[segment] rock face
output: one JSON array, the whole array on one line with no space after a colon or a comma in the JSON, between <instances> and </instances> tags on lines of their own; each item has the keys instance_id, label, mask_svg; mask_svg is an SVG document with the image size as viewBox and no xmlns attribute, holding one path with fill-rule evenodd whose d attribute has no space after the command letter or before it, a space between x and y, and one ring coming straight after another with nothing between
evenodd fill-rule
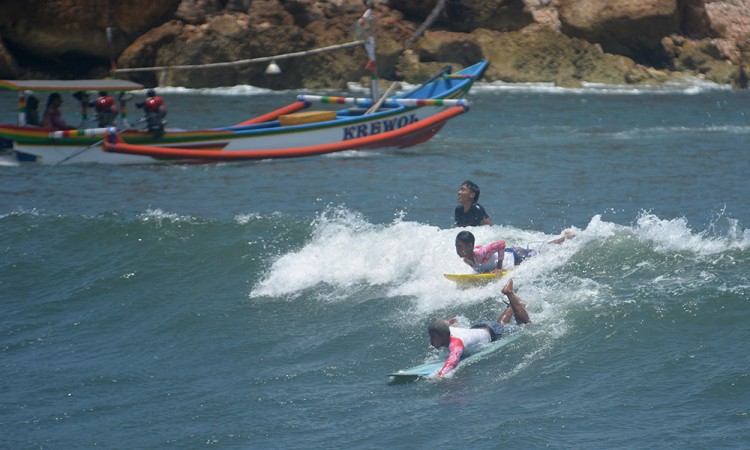
<instances>
[{"instance_id":1,"label":"rock face","mask_svg":"<svg viewBox=\"0 0 750 450\"><path fill-rule=\"evenodd\" d=\"M552 82L573 87L584 81L611 83L656 83L688 75L746 88L750 75L750 0L383 0L374 0L379 75L383 78L419 81L444 65L466 66L484 57L491 61L487 80ZM367 33L356 25L365 8L362 0L135 0L124 2L93 0L36 0L30 9L27 0L3 0L3 13L0 17L0 76L24 78L41 77L75 78L108 76L109 57L116 56L118 68L193 65L237 61L310 50L360 39ZM273 89L343 87L347 81L367 77L365 49L359 47L278 60L283 73L273 76L265 74L265 64L246 64L191 70L166 70L117 74L151 86L174 85L197 87L249 84ZM412 44L416 31L429 18L433 20L425 33ZM105 31L109 26L113 31L111 44Z\"/></svg>"},{"instance_id":2,"label":"rock face","mask_svg":"<svg viewBox=\"0 0 750 450\"><path fill-rule=\"evenodd\" d=\"M13 79L17 77L18 75L17 65L15 59L12 55L0 41L0 78L8 78Z\"/></svg>"},{"instance_id":3,"label":"rock face","mask_svg":"<svg viewBox=\"0 0 750 450\"><path fill-rule=\"evenodd\" d=\"M706 1L705 5L706 17L708 29L708 35L712 37L721 37L738 41L747 41L750 36L750 3L746 0L728 1L715 1Z\"/></svg>"},{"instance_id":4,"label":"rock face","mask_svg":"<svg viewBox=\"0 0 750 450\"><path fill-rule=\"evenodd\" d=\"M511 31L518 30L532 23L533 19L531 12L527 9L523 0L454 0L446 2L444 9L435 23L440 27L445 27L455 31L470 32L477 28L483 28L501 31ZM407 18L423 22L438 3L438 0L415 1L411 0L390 0L389 6L404 13Z\"/></svg>"},{"instance_id":5,"label":"rock face","mask_svg":"<svg viewBox=\"0 0 750 450\"><path fill-rule=\"evenodd\" d=\"M676 0L609 0L605 1L595 0L559 0L559 15L561 23L561 31L568 36L582 38L590 42L599 43L605 52L627 56L639 62L658 65L665 60L661 46L661 38L678 32L680 19Z\"/></svg>"},{"instance_id":6,"label":"rock face","mask_svg":"<svg viewBox=\"0 0 750 450\"><path fill-rule=\"evenodd\" d=\"M580 87L582 81L611 84L648 83L655 83L665 80L667 76L649 72L646 68L623 56L605 53L599 46L590 43L583 39L566 37L552 31L541 31L533 34L517 32L513 33L501 33L479 30L473 34L486 54L491 55L491 59L498 62L491 65L486 75L489 81L501 80L507 82L552 82L559 86L572 87Z\"/></svg>"},{"instance_id":7,"label":"rock face","mask_svg":"<svg viewBox=\"0 0 750 450\"><path fill-rule=\"evenodd\" d=\"M130 0L126 2L88 0L3 0L3 12L0 16L0 35L17 60L46 68L52 72L66 72L72 67L83 65L91 67L118 54L140 35L172 16L181 0ZM107 39L107 26L112 28L112 44Z\"/></svg>"}]
</instances>

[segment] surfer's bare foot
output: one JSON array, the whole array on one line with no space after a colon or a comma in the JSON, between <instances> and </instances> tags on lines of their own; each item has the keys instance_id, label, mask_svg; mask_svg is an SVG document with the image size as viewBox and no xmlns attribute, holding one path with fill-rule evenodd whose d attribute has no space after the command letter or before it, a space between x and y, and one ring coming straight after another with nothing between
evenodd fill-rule
<instances>
[{"instance_id":1,"label":"surfer's bare foot","mask_svg":"<svg viewBox=\"0 0 750 450\"><path fill-rule=\"evenodd\" d=\"M507 324L513 316L513 309L511 304L510 299L508 301L502 300L507 306L507 307L500 316L497 321L498 323ZM514 280L510 279L501 292L506 296L513 295L513 281Z\"/></svg>"},{"instance_id":2,"label":"surfer's bare foot","mask_svg":"<svg viewBox=\"0 0 750 450\"><path fill-rule=\"evenodd\" d=\"M513 280L511 277L501 292L505 295L508 296L508 295L513 293Z\"/></svg>"},{"instance_id":3,"label":"surfer's bare foot","mask_svg":"<svg viewBox=\"0 0 750 450\"><path fill-rule=\"evenodd\" d=\"M513 290L513 281L512 277L501 291L508 299L510 304L498 319L498 322L504 324L509 322L511 317L514 316L517 324L525 324L530 322L530 320L524 304L521 300L515 293Z\"/></svg>"}]
</instances>

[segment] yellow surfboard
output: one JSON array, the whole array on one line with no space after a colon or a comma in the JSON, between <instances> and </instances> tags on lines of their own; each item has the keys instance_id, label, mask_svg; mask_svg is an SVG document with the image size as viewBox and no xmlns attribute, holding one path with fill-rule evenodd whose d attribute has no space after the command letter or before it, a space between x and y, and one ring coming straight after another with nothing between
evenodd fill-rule
<instances>
[{"instance_id":1,"label":"yellow surfboard","mask_svg":"<svg viewBox=\"0 0 750 450\"><path fill-rule=\"evenodd\" d=\"M498 274L492 272L488 273L457 274L444 274L444 277L460 285L467 286L479 286L487 284L500 278L508 272L504 270L502 273Z\"/></svg>"}]
</instances>

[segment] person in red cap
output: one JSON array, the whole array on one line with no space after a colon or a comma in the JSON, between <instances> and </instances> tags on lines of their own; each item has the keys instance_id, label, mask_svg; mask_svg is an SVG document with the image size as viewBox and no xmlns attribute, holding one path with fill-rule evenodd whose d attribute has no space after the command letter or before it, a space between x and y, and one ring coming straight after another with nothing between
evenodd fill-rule
<instances>
[{"instance_id":1,"label":"person in red cap","mask_svg":"<svg viewBox=\"0 0 750 450\"><path fill-rule=\"evenodd\" d=\"M117 117L118 111L114 98L108 95L107 91L100 91L99 96L93 103L92 105L95 109L97 116L98 127L108 127L113 125Z\"/></svg>"},{"instance_id":2,"label":"person in red cap","mask_svg":"<svg viewBox=\"0 0 750 450\"><path fill-rule=\"evenodd\" d=\"M152 89L147 90L147 98L145 101L136 103L136 107L144 109L146 123L149 131L157 135L163 134L166 121L167 108L164 104L162 97L156 95L155 91Z\"/></svg>"}]
</instances>

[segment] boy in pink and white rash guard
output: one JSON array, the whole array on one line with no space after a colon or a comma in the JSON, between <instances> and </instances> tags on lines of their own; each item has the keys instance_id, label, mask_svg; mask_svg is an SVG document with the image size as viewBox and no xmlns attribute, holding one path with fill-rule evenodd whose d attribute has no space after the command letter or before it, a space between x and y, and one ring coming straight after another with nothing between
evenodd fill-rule
<instances>
[{"instance_id":1,"label":"boy in pink and white rash guard","mask_svg":"<svg viewBox=\"0 0 750 450\"><path fill-rule=\"evenodd\" d=\"M518 247L506 247L505 241L494 242L485 246L475 246L475 237L470 231L460 231L456 237L455 242L456 252L463 260L467 264L477 273L482 273L508 271L538 252L534 249ZM562 237L556 239L549 242L549 244L562 244L565 240L570 239L575 236L572 230L565 230Z\"/></svg>"},{"instance_id":2,"label":"boy in pink and white rash guard","mask_svg":"<svg viewBox=\"0 0 750 450\"><path fill-rule=\"evenodd\" d=\"M494 242L486 246L474 246L475 239L473 234L468 231L460 231L456 237L455 244L457 255L462 257L464 262L470 266L475 272L479 273L498 272L502 270L508 270L514 266L514 258L505 258L506 246L505 241Z\"/></svg>"},{"instance_id":3,"label":"boy in pink and white rash guard","mask_svg":"<svg viewBox=\"0 0 750 450\"><path fill-rule=\"evenodd\" d=\"M500 338L511 330L506 330L506 325L513 315L518 325L530 323L529 317L524 305L521 300L513 291L513 281L511 278L501 292L509 299L509 305L498 318L496 322L483 322L473 325L469 328L454 327L457 319L444 320L440 319L434 321L429 325L428 330L431 345L436 348L448 347L449 355L443 366L438 373L438 377L442 377L456 368L462 356L477 352L483 346Z\"/></svg>"}]
</instances>

